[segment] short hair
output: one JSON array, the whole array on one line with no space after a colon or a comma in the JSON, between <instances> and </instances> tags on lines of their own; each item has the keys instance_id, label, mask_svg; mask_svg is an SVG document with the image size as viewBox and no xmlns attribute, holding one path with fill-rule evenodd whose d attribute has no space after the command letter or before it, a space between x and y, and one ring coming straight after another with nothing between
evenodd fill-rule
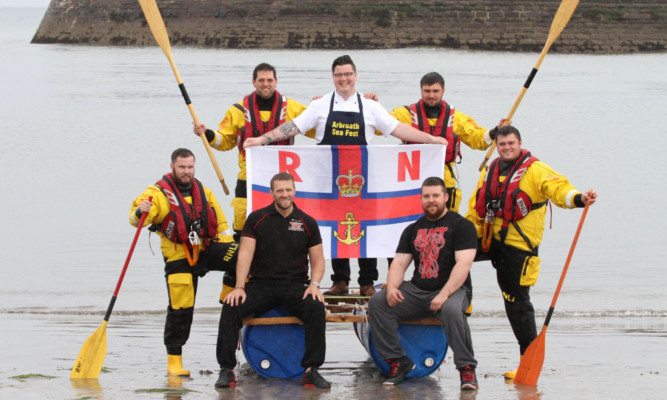
<instances>
[{"instance_id":1,"label":"short hair","mask_svg":"<svg viewBox=\"0 0 667 400\"><path fill-rule=\"evenodd\" d=\"M171 159L171 163L175 162L177 158L187 158L191 157L195 158L194 154L188 149L184 148L178 148L172 152Z\"/></svg>"},{"instance_id":2,"label":"short hair","mask_svg":"<svg viewBox=\"0 0 667 400\"><path fill-rule=\"evenodd\" d=\"M273 72L274 78L275 79L277 79L277 74L275 68L271 65L267 63L259 63L255 68L253 72L253 80L256 80L259 71L269 71Z\"/></svg>"},{"instance_id":3,"label":"short hair","mask_svg":"<svg viewBox=\"0 0 667 400\"><path fill-rule=\"evenodd\" d=\"M521 137L520 133L518 129L510 125L505 125L505 126L498 128L498 130L496 134L496 140L500 137L505 137L513 134L516 135L517 139L521 142Z\"/></svg>"},{"instance_id":4,"label":"short hair","mask_svg":"<svg viewBox=\"0 0 667 400\"><path fill-rule=\"evenodd\" d=\"M443 76L436 72L429 72L422 77L420 81L420 87L422 87L426 85L430 86L439 83L444 89L445 85L445 82Z\"/></svg>"},{"instance_id":5,"label":"short hair","mask_svg":"<svg viewBox=\"0 0 667 400\"><path fill-rule=\"evenodd\" d=\"M286 172L280 172L282 173L275 174L272 178L270 182L270 189L273 190L275 180L276 181L291 181L294 186L294 177L290 174Z\"/></svg>"},{"instance_id":6,"label":"short hair","mask_svg":"<svg viewBox=\"0 0 667 400\"><path fill-rule=\"evenodd\" d=\"M421 192L423 192L423 188L427 186L438 186L442 188L443 194L447 194L447 188L445 183L443 179L438 177L433 176L425 179L422 184L421 188Z\"/></svg>"},{"instance_id":7,"label":"short hair","mask_svg":"<svg viewBox=\"0 0 667 400\"><path fill-rule=\"evenodd\" d=\"M355 72L356 72L356 67L353 61L349 55L344 55L335 59L332 64L332 74L333 72L337 66L340 66L350 64Z\"/></svg>"}]
</instances>

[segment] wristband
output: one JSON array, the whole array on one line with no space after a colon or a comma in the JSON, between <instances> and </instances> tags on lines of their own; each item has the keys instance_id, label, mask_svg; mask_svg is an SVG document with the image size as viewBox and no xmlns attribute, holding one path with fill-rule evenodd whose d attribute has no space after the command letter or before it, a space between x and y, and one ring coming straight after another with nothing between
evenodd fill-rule
<instances>
[{"instance_id":1,"label":"wristband","mask_svg":"<svg viewBox=\"0 0 667 400\"><path fill-rule=\"evenodd\" d=\"M241 286L236 286L235 289L238 289L245 290L245 287Z\"/></svg>"},{"instance_id":2,"label":"wristband","mask_svg":"<svg viewBox=\"0 0 667 400\"><path fill-rule=\"evenodd\" d=\"M210 129L206 129L204 134L208 142L210 142L214 140L215 138L215 133L214 131Z\"/></svg>"},{"instance_id":3,"label":"wristband","mask_svg":"<svg viewBox=\"0 0 667 400\"><path fill-rule=\"evenodd\" d=\"M320 286L320 282L316 281L312 281L309 283L319 288Z\"/></svg>"}]
</instances>

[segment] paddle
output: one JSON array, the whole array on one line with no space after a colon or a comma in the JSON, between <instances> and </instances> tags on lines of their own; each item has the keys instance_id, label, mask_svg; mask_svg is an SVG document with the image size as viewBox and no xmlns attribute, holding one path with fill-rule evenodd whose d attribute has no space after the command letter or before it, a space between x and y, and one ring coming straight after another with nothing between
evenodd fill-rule
<instances>
[{"instance_id":1,"label":"paddle","mask_svg":"<svg viewBox=\"0 0 667 400\"><path fill-rule=\"evenodd\" d=\"M529 87L550 47L566 26L578 4L580 0L562 0L562 1L557 11L551 26L546 43L534 67L530 73L520 93L506 119L509 122L519 105L524 95ZM480 173L482 171L489 160L496 147L495 139L488 150L484 159L479 168Z\"/></svg>"},{"instance_id":2,"label":"paddle","mask_svg":"<svg viewBox=\"0 0 667 400\"><path fill-rule=\"evenodd\" d=\"M135 234L114 293L112 297L103 321L96 331L89 337L83 345L70 374L70 379L98 379L106 354L106 327L116 300L118 294L137 241L145 220L148 214L147 212L142 215ZM152 195L147 200L152 202Z\"/></svg>"},{"instance_id":3,"label":"paddle","mask_svg":"<svg viewBox=\"0 0 667 400\"><path fill-rule=\"evenodd\" d=\"M588 201L583 212L568 255L555 293L540 334L536 337L523 354L518 370L514 379L514 383L521 385L536 385L540 375L545 355L545 335L560 291L581 230L590 204Z\"/></svg>"},{"instance_id":4,"label":"paddle","mask_svg":"<svg viewBox=\"0 0 667 400\"><path fill-rule=\"evenodd\" d=\"M167 30L155 0L139 0L139 2L152 33L158 44L166 56L169 62L178 84L182 95L195 123L199 125L199 121L174 61L172 54ZM200 136L222 186L225 194L229 196L229 191L211 148L203 132Z\"/></svg>"}]
</instances>

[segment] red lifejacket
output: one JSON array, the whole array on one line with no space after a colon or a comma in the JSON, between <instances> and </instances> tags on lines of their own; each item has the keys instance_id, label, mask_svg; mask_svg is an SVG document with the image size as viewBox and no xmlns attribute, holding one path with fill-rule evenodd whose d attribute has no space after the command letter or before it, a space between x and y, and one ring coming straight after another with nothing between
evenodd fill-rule
<instances>
[{"instance_id":1,"label":"red lifejacket","mask_svg":"<svg viewBox=\"0 0 667 400\"><path fill-rule=\"evenodd\" d=\"M156 184L166 196L170 204L170 212L164 219L158 228L165 237L175 243L181 243L191 247L188 236L191 231L195 231L205 245L218 234L217 230L218 226L217 217L215 211L208 203L203 186L199 180L193 179L191 192L192 204L187 203L172 178L172 174L168 173L160 180Z\"/></svg>"},{"instance_id":2,"label":"red lifejacket","mask_svg":"<svg viewBox=\"0 0 667 400\"><path fill-rule=\"evenodd\" d=\"M455 109L449 105L443 100L441 105L441 109L435 126L430 126L424 106L423 100L420 100L419 102L406 107L410 112L412 119L412 126L417 129L435 136L439 136L444 137L448 142L445 163L455 162L457 156L461 158L460 145L460 138L453 132L453 125ZM406 144L416 144L416 142L403 142Z\"/></svg>"},{"instance_id":3,"label":"red lifejacket","mask_svg":"<svg viewBox=\"0 0 667 400\"><path fill-rule=\"evenodd\" d=\"M503 242L506 236L509 223L513 224L519 233L526 241L532 250L532 244L519 228L516 222L526 217L531 211L546 205L548 201L533 204L527 193L520 189L520 181L526 171L538 158L532 156L530 152L524 149L511 167L503 182L499 182L500 174L500 158L496 158L489 166L484 184L477 192L475 209L480 218L485 218L488 213L492 213L491 217L498 217L504 220L499 234Z\"/></svg>"},{"instance_id":4,"label":"red lifejacket","mask_svg":"<svg viewBox=\"0 0 667 400\"><path fill-rule=\"evenodd\" d=\"M287 99L276 90L274 96L274 100L271 112L271 118L266 122L262 121L259 108L257 104L257 93L255 92L244 97L242 108L238 103L234 105L243 111L245 118L245 126L237 132L238 139L237 141L239 150L245 157L245 150L242 145L246 139L252 137L258 137L272 130L285 122L287 111ZM293 137L286 140L273 142L272 145L291 145L295 142Z\"/></svg>"}]
</instances>

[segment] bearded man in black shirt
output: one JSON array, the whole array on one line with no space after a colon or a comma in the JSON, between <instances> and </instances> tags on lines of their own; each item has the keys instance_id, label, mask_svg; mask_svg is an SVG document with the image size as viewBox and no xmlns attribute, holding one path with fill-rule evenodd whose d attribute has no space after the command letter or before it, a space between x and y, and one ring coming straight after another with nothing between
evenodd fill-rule
<instances>
[{"instance_id":1,"label":"bearded man in black shirt","mask_svg":"<svg viewBox=\"0 0 667 400\"><path fill-rule=\"evenodd\" d=\"M454 363L461 373L461 390L476 390L478 386L475 371L476 365L470 332L465 312L469 306L472 298L472 287L469 272L476 254L477 236L474 225L455 212L449 212L446 205L448 200L447 190L443 179L431 176L422 183L421 200L425 215L409 226L403 232L388 273L386 289L379 292L372 297L369 303L371 333L379 354L390 363L390 373L384 384L394 385L400 383L415 365L405 354L398 337L398 321L434 317L443 322L448 343L454 354ZM414 273L410 281L404 281L405 272L414 259L415 265Z\"/></svg>"}]
</instances>

